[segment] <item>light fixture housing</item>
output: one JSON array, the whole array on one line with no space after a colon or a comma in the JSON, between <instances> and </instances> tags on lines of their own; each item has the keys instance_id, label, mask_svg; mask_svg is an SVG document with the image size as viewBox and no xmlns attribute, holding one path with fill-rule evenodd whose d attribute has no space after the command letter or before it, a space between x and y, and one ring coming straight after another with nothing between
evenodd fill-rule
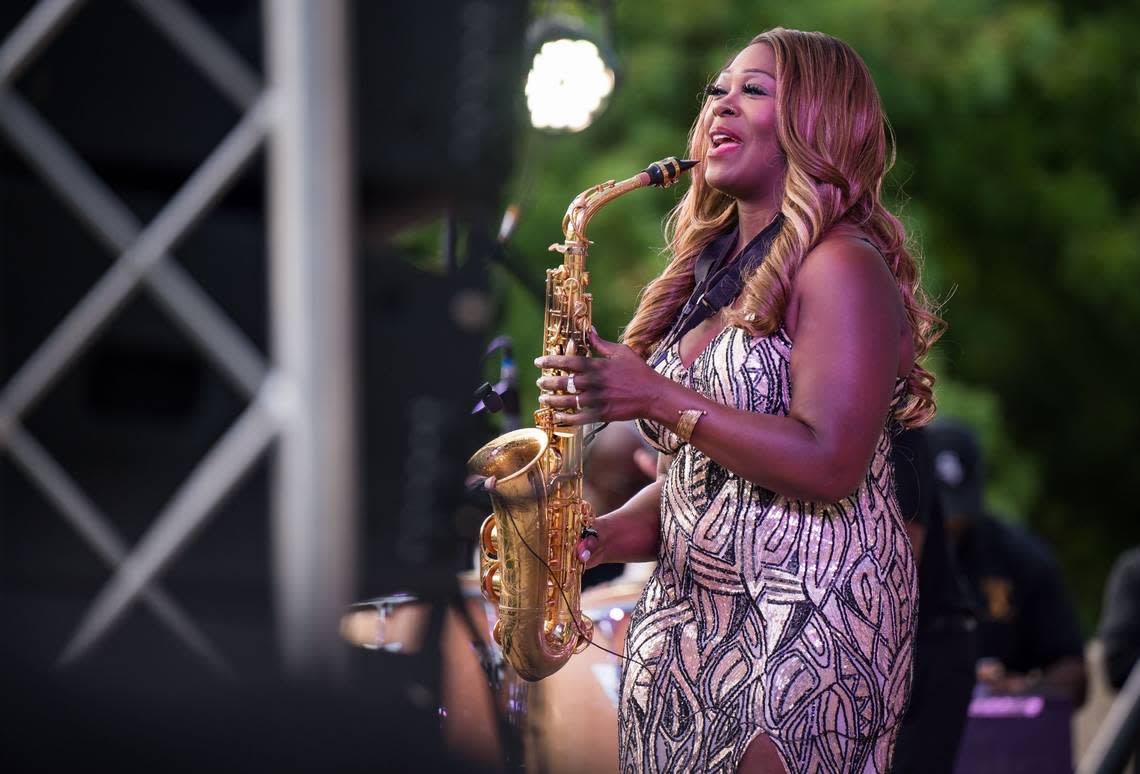
<instances>
[{"instance_id":1,"label":"light fixture housing","mask_svg":"<svg viewBox=\"0 0 1140 774\"><path fill-rule=\"evenodd\" d=\"M531 122L536 129L557 133L573 133L587 128L606 106L617 82L616 60L608 44L579 20L562 16L547 16L534 21L528 33L528 49L532 54L531 65L524 90Z\"/></svg>"}]
</instances>

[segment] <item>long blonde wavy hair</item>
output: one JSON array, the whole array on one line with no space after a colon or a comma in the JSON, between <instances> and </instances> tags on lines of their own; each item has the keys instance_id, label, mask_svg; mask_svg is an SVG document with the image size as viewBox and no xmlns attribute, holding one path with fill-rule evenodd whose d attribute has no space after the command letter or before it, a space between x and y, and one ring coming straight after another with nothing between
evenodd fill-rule
<instances>
[{"instance_id":1,"label":"long blonde wavy hair","mask_svg":"<svg viewBox=\"0 0 1140 774\"><path fill-rule=\"evenodd\" d=\"M797 271L805 257L835 225L848 224L860 230L880 250L897 281L913 337L916 359L908 378L907 399L896 409L895 418L906 427L924 426L935 414L934 375L920 364L945 327L920 283L919 265L908 249L905 228L881 203L881 182L895 160L894 142L871 74L859 55L846 43L822 33L775 28L754 37L749 45L765 43L774 49L777 83L776 132L787 165L780 208L785 220L764 263L747 279L738 304L728 312L728 324L742 327L754 335L770 335L781 327ZM716 236L737 223L736 201L706 183L701 165L693 170L690 187L666 219L665 232L670 260L664 271L643 290L634 316L623 333L623 341L645 358L661 343L694 287L693 268L700 251ZM688 158L704 159L709 143L704 121L711 102L707 101L689 133Z\"/></svg>"}]
</instances>

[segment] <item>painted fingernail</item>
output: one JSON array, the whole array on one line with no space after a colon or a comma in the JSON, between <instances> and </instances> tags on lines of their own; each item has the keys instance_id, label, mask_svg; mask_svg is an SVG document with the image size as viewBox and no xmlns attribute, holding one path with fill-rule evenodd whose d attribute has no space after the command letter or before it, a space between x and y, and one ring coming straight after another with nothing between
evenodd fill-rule
<instances>
[{"instance_id":1,"label":"painted fingernail","mask_svg":"<svg viewBox=\"0 0 1140 774\"><path fill-rule=\"evenodd\" d=\"M546 395L539 395L539 401L540 405L547 405L549 402L549 397Z\"/></svg>"},{"instance_id":2,"label":"painted fingernail","mask_svg":"<svg viewBox=\"0 0 1140 774\"><path fill-rule=\"evenodd\" d=\"M540 358L535 358L534 361L534 365L537 366L541 367L542 363L542 359Z\"/></svg>"},{"instance_id":3,"label":"painted fingernail","mask_svg":"<svg viewBox=\"0 0 1140 774\"><path fill-rule=\"evenodd\" d=\"M591 556L591 552L587 549L580 552L579 557L582 563L586 563Z\"/></svg>"}]
</instances>

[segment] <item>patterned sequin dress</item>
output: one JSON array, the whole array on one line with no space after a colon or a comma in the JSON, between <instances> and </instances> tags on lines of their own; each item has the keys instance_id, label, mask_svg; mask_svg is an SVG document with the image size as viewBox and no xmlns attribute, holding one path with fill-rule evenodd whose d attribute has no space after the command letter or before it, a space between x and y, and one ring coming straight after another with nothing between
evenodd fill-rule
<instances>
[{"instance_id":1,"label":"patterned sequin dress","mask_svg":"<svg viewBox=\"0 0 1140 774\"><path fill-rule=\"evenodd\" d=\"M790 500L736 476L659 425L641 421L642 432L658 450L676 453L662 489L659 564L632 616L626 643L620 707L620 751L622 772L735 772L748 743L760 732L771 737L789 772L886 772L909 690L917 593L915 565L894 495L889 432L885 427L864 480L854 494L832 505ZM786 416L789 410L791 341L783 331L759 339L734 326L720 332L687 370L674 344L656 370L721 403L756 412Z\"/></svg>"}]
</instances>

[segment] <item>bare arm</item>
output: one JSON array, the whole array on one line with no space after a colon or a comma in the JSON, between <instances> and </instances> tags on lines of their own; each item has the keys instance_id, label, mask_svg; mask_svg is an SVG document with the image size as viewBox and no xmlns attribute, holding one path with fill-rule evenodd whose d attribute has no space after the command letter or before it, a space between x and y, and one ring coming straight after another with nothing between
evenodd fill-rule
<instances>
[{"instance_id":1,"label":"bare arm","mask_svg":"<svg viewBox=\"0 0 1140 774\"><path fill-rule=\"evenodd\" d=\"M865 243L845 237L826 240L809 254L797 275L793 303L797 310L791 363L792 399L788 416L761 414L723 405L651 371L630 349L595 338L592 342L603 358L544 357L540 366L576 371L584 412L560 415L560 421L576 424L603 419L645 417L675 429L680 410L697 409L707 412L697 424L690 443L737 475L791 498L830 502L851 494L863 478L885 421L899 364L899 343L905 322L898 287L878 252ZM543 395L544 401L557 408L570 408L576 396ZM548 390L564 389L565 377L544 377L539 384Z\"/></svg>"},{"instance_id":2,"label":"bare arm","mask_svg":"<svg viewBox=\"0 0 1140 774\"><path fill-rule=\"evenodd\" d=\"M901 327L901 307L897 287L877 251L850 238L827 241L809 255L796 278L798 312L791 363L792 398L788 416L775 416L738 410L697 395L677 385L652 404L652 419L675 424L680 409L696 408L709 412L697 425L691 441L699 449L744 478L790 497L830 502L850 494L862 480L883 427L898 366L898 344Z\"/></svg>"}]
</instances>

